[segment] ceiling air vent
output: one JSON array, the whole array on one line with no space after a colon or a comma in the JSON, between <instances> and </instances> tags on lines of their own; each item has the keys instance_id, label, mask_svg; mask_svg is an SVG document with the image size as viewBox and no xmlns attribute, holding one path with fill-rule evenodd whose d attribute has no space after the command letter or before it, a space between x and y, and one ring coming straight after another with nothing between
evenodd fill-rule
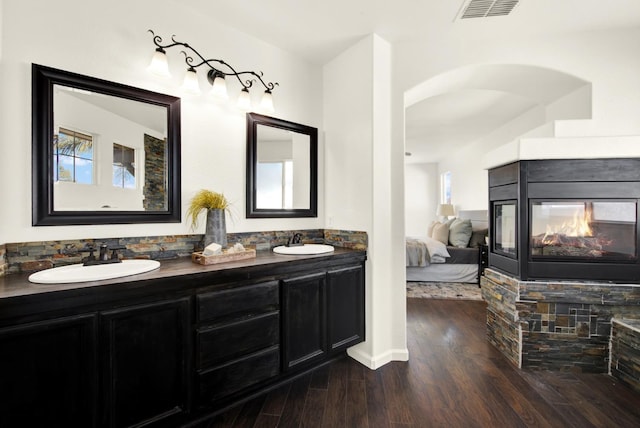
<instances>
[{"instance_id":1,"label":"ceiling air vent","mask_svg":"<svg viewBox=\"0 0 640 428\"><path fill-rule=\"evenodd\" d=\"M459 19L478 18L509 15L519 2L519 0L466 0L463 4L459 15Z\"/></svg>"}]
</instances>

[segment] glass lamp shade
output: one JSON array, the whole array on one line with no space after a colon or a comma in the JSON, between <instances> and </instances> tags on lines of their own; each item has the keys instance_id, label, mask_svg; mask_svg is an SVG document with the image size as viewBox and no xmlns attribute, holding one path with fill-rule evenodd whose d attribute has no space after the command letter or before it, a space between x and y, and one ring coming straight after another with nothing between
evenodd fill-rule
<instances>
[{"instance_id":1,"label":"glass lamp shade","mask_svg":"<svg viewBox=\"0 0 640 428\"><path fill-rule=\"evenodd\" d=\"M194 68L189 68L186 72L182 88L185 92L192 93L196 94L200 92L197 74Z\"/></svg>"},{"instance_id":2,"label":"glass lamp shade","mask_svg":"<svg viewBox=\"0 0 640 428\"><path fill-rule=\"evenodd\" d=\"M170 77L169 69L165 51L161 48L157 48L155 51L150 63L147 69L151 73L161 77Z\"/></svg>"},{"instance_id":3,"label":"glass lamp shade","mask_svg":"<svg viewBox=\"0 0 640 428\"><path fill-rule=\"evenodd\" d=\"M213 82L211 93L217 98L224 99L224 100L228 99L228 95L227 91L226 82L224 76L217 75Z\"/></svg>"},{"instance_id":4,"label":"glass lamp shade","mask_svg":"<svg viewBox=\"0 0 640 428\"><path fill-rule=\"evenodd\" d=\"M440 204L438 207L436 215L440 216L445 217L453 216L455 214L453 205L451 204Z\"/></svg>"},{"instance_id":5,"label":"glass lamp shade","mask_svg":"<svg viewBox=\"0 0 640 428\"><path fill-rule=\"evenodd\" d=\"M243 88L239 95L237 103L238 107L239 108L243 110L248 111L251 107L251 103L250 94L247 88Z\"/></svg>"},{"instance_id":6,"label":"glass lamp shade","mask_svg":"<svg viewBox=\"0 0 640 428\"><path fill-rule=\"evenodd\" d=\"M265 111L272 113L275 111L274 107L272 94L270 90L266 90L263 95L261 101L261 108Z\"/></svg>"}]
</instances>

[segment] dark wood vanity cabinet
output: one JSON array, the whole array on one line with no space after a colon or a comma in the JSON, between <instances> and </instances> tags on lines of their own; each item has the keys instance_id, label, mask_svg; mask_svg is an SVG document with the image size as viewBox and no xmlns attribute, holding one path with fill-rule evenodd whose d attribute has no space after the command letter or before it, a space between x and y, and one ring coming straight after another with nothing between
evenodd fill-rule
<instances>
[{"instance_id":1,"label":"dark wood vanity cabinet","mask_svg":"<svg viewBox=\"0 0 640 428\"><path fill-rule=\"evenodd\" d=\"M324 358L327 353L327 328L326 315L327 311L326 288L326 272L319 273L289 278L282 281L284 319L283 324L283 338L284 358L283 365L286 370L302 365L306 365Z\"/></svg>"},{"instance_id":2,"label":"dark wood vanity cabinet","mask_svg":"<svg viewBox=\"0 0 640 428\"><path fill-rule=\"evenodd\" d=\"M271 280L197 295L196 361L197 395L199 405L207 405L278 375L280 371L280 322L279 281Z\"/></svg>"},{"instance_id":3,"label":"dark wood vanity cabinet","mask_svg":"<svg viewBox=\"0 0 640 428\"><path fill-rule=\"evenodd\" d=\"M184 412L187 408L191 349L190 330L190 298L182 298L114 309L100 313L100 352L103 356L102 362L103 426L114 427L127 427L162 419Z\"/></svg>"},{"instance_id":4,"label":"dark wood vanity cabinet","mask_svg":"<svg viewBox=\"0 0 640 428\"><path fill-rule=\"evenodd\" d=\"M363 266L358 265L327 271L327 307L328 341L329 353L335 353L365 340L365 293L364 270Z\"/></svg>"},{"instance_id":5,"label":"dark wood vanity cabinet","mask_svg":"<svg viewBox=\"0 0 640 428\"><path fill-rule=\"evenodd\" d=\"M188 403L188 385L191 353L189 299L181 298L51 319L28 323L0 329L0 427L128 427L163 419L185 411Z\"/></svg>"},{"instance_id":6,"label":"dark wood vanity cabinet","mask_svg":"<svg viewBox=\"0 0 640 428\"><path fill-rule=\"evenodd\" d=\"M0 427L95 427L97 423L97 403L98 379L96 342L97 314L87 314L27 323L0 329Z\"/></svg>"},{"instance_id":7,"label":"dark wood vanity cabinet","mask_svg":"<svg viewBox=\"0 0 640 428\"><path fill-rule=\"evenodd\" d=\"M284 317L283 326L284 370L286 370L323 360L335 353L364 340L365 331L364 314L364 266L356 265L282 280Z\"/></svg>"},{"instance_id":8,"label":"dark wood vanity cabinet","mask_svg":"<svg viewBox=\"0 0 640 428\"><path fill-rule=\"evenodd\" d=\"M205 419L221 409L289 380L328 361L348 347L364 340L364 252L344 252L335 256L295 260L275 257L276 262L212 271L175 261L177 275L172 276L169 262L166 275L144 281L113 282L90 287L31 294L17 298L0 298L0 427L89 427L178 426Z\"/></svg>"}]
</instances>

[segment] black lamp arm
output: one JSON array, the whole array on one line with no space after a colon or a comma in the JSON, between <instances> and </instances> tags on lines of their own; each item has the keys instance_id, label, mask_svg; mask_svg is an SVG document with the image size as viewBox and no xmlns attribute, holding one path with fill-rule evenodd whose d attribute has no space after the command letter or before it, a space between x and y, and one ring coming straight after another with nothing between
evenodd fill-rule
<instances>
[{"instance_id":1,"label":"black lamp arm","mask_svg":"<svg viewBox=\"0 0 640 428\"><path fill-rule=\"evenodd\" d=\"M211 70L206 74L212 83L216 75L229 76L234 76L245 89L252 87L253 83L257 80L264 86L267 91L271 92L278 83L266 82L262 79L263 74L260 70L259 74L253 71L245 71L237 72L231 65L220 59L206 59L194 48L187 43L175 40L175 35L172 35L171 39L173 43L162 45L162 38L155 34L150 28L149 32L153 35L153 42L159 49L163 50L176 46L181 46L190 51L198 57L201 62L194 63L195 59L190 54L185 51L181 51L185 56L185 61L189 68L197 69L199 67L206 64ZM216 63L228 68L230 71L224 72L212 63ZM248 74L253 76L257 79L249 79L244 82L242 76Z\"/></svg>"}]
</instances>

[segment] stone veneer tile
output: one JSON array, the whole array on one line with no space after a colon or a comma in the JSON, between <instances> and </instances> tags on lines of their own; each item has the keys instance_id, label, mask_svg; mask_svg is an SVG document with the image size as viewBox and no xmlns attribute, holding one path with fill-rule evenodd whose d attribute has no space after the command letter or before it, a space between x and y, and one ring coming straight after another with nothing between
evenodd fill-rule
<instances>
[{"instance_id":1,"label":"stone veneer tile","mask_svg":"<svg viewBox=\"0 0 640 428\"><path fill-rule=\"evenodd\" d=\"M611 375L636 391L640 393L640 319L629 320L629 319L612 320L611 357Z\"/></svg>"},{"instance_id":2,"label":"stone veneer tile","mask_svg":"<svg viewBox=\"0 0 640 428\"><path fill-rule=\"evenodd\" d=\"M119 251L122 258L147 258L161 260L183 257L190 257L194 251L201 251L203 247L203 235L196 234L192 235L180 235L133 237L29 242L23 243L11 243L0 245L0 275L34 271L81 262L88 253L82 250L87 246L97 246L104 242L110 247L117 246L126 248ZM338 247L367 250L367 232L311 229L310 230L228 233L229 246L239 242L247 247L262 250L269 250L276 246L285 244L294 233L301 233L303 243L328 243Z\"/></svg>"},{"instance_id":3,"label":"stone veneer tile","mask_svg":"<svg viewBox=\"0 0 640 428\"><path fill-rule=\"evenodd\" d=\"M488 268L482 282L483 296L487 304L487 318L489 339L510 361L523 367L584 372L607 372L609 357L609 341L612 317L640 318L640 287L636 284L618 284L583 282L557 282L521 281Z\"/></svg>"},{"instance_id":4,"label":"stone veneer tile","mask_svg":"<svg viewBox=\"0 0 640 428\"><path fill-rule=\"evenodd\" d=\"M348 231L329 229L325 229L323 236L325 243L339 247L360 250L368 249L368 236L366 232L356 231Z\"/></svg>"},{"instance_id":5,"label":"stone veneer tile","mask_svg":"<svg viewBox=\"0 0 640 428\"><path fill-rule=\"evenodd\" d=\"M0 276L3 276L8 269L8 265L6 255L6 246L7 245L4 244L0 245Z\"/></svg>"}]
</instances>

